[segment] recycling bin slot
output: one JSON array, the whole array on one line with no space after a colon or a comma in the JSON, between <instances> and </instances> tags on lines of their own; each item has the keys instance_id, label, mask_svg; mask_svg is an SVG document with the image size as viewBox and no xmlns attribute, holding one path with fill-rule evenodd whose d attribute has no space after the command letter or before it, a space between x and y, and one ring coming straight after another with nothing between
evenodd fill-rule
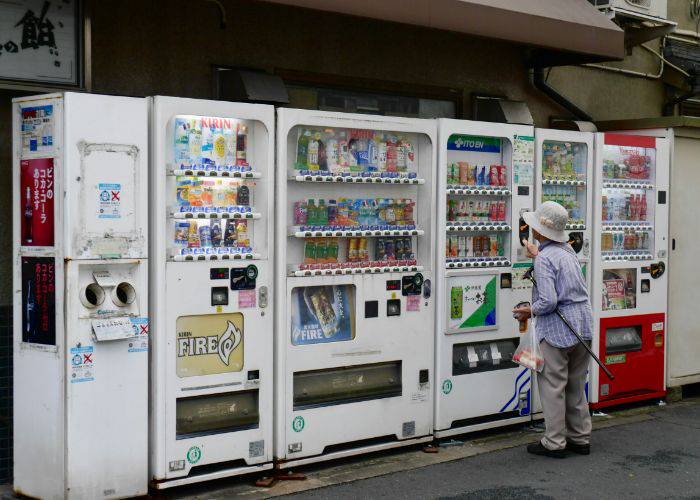
<instances>
[{"instance_id":1,"label":"recycling bin slot","mask_svg":"<svg viewBox=\"0 0 700 500\"><path fill-rule=\"evenodd\" d=\"M255 428L259 427L259 391L255 390L231 392L182 398L178 398L176 404L176 439L184 439L199 436L237 431Z\"/></svg>"}]
</instances>

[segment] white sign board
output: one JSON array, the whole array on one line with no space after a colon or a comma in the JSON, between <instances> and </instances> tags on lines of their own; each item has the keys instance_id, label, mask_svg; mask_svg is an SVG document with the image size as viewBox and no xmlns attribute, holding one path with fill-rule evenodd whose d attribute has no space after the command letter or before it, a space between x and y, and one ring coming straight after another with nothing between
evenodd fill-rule
<instances>
[{"instance_id":1,"label":"white sign board","mask_svg":"<svg viewBox=\"0 0 700 500\"><path fill-rule=\"evenodd\" d=\"M78 40L76 21L78 0L0 0L0 79L17 80L74 85L79 85Z\"/></svg>"}]
</instances>

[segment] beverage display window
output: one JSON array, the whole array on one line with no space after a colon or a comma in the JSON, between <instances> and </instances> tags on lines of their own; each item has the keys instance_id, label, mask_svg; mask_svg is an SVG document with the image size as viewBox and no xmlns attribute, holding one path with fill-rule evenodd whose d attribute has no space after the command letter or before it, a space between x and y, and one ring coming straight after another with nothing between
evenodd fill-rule
<instances>
[{"instance_id":1,"label":"beverage display window","mask_svg":"<svg viewBox=\"0 0 700 500\"><path fill-rule=\"evenodd\" d=\"M488 137L453 134L447 140L447 192L446 229L447 233L445 253L447 266L510 266L511 196L511 173L509 164L512 151L510 140L498 137Z\"/></svg>"},{"instance_id":2,"label":"beverage display window","mask_svg":"<svg viewBox=\"0 0 700 500\"><path fill-rule=\"evenodd\" d=\"M633 309L637 307L637 268L623 268L619 269L608 269L603 271L602 305L601 306L603 311L616 310Z\"/></svg>"},{"instance_id":3,"label":"beverage display window","mask_svg":"<svg viewBox=\"0 0 700 500\"><path fill-rule=\"evenodd\" d=\"M630 260L651 260L654 250L655 165L656 164L655 148L604 144L603 149L603 179L601 197L601 214L602 230L600 237L603 260L625 259Z\"/></svg>"},{"instance_id":4,"label":"beverage display window","mask_svg":"<svg viewBox=\"0 0 700 500\"><path fill-rule=\"evenodd\" d=\"M589 153L587 144L572 142L548 140L542 143L542 179L541 202L554 201L566 208L569 215L569 219L566 229L585 229L589 221L586 220L587 207L586 184L587 175L586 168Z\"/></svg>"}]
</instances>

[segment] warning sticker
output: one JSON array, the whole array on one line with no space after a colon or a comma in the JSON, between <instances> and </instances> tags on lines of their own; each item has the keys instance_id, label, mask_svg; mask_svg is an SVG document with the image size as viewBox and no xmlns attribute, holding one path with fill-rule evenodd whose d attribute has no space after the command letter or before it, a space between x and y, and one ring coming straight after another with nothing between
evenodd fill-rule
<instances>
[{"instance_id":1,"label":"warning sticker","mask_svg":"<svg viewBox=\"0 0 700 500\"><path fill-rule=\"evenodd\" d=\"M70 361L71 365L70 376L70 382L73 383L89 382L94 381L95 371L95 367L94 350L93 346L85 346L81 347L74 347L70 349Z\"/></svg>"},{"instance_id":2,"label":"warning sticker","mask_svg":"<svg viewBox=\"0 0 700 500\"><path fill-rule=\"evenodd\" d=\"M121 218L121 184L115 183L100 183L98 186L98 218L105 219L116 219Z\"/></svg>"},{"instance_id":3,"label":"warning sticker","mask_svg":"<svg viewBox=\"0 0 700 500\"><path fill-rule=\"evenodd\" d=\"M129 345L128 352L147 352L149 348L149 322L148 318L131 318L131 321L135 336L129 340Z\"/></svg>"}]
</instances>

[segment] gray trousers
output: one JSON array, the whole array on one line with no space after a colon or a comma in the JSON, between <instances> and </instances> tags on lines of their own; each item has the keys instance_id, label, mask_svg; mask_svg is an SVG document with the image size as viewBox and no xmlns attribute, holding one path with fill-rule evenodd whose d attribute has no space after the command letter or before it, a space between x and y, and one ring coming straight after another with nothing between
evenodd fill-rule
<instances>
[{"instance_id":1,"label":"gray trousers","mask_svg":"<svg viewBox=\"0 0 700 500\"><path fill-rule=\"evenodd\" d=\"M555 348L543 340L540 344L544 359L544 368L537 376L539 391L544 413L546 430L541 442L544 447L553 450L564 449L567 440L577 444L588 444L592 426L585 391L586 375L589 365L589 355L583 346L579 344L569 348Z\"/></svg>"}]
</instances>

